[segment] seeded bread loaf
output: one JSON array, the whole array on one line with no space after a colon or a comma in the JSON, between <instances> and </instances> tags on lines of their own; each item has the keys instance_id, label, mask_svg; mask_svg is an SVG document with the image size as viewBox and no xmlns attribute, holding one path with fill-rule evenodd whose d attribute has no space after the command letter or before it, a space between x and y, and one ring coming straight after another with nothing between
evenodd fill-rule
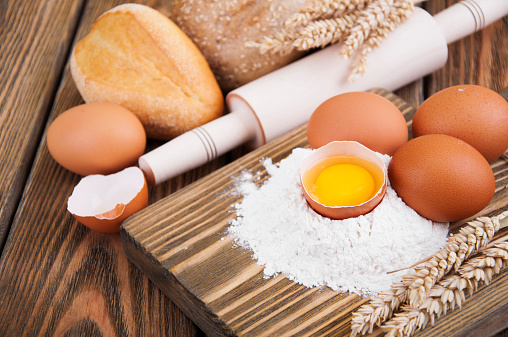
<instances>
[{"instance_id":1,"label":"seeded bread loaf","mask_svg":"<svg viewBox=\"0 0 508 337\"><path fill-rule=\"evenodd\" d=\"M223 95L206 60L192 41L168 18L152 8L143 5L128 4L118 6L100 16L94 24L89 34L77 44L71 56L70 65L73 79L85 102L111 102L121 105L135 113L145 128L148 137L159 139L170 139L220 116L224 107Z\"/></svg>"},{"instance_id":2,"label":"seeded bread loaf","mask_svg":"<svg viewBox=\"0 0 508 337\"><path fill-rule=\"evenodd\" d=\"M306 0L266 0L262 1L254 0L175 0L170 17L196 44L206 58L222 89L225 93L289 63L302 56L302 52L295 51L285 55L269 53L261 54L258 48L246 45L247 42L258 42L265 36L270 36L281 31L285 21L310 1Z\"/></svg>"}]
</instances>

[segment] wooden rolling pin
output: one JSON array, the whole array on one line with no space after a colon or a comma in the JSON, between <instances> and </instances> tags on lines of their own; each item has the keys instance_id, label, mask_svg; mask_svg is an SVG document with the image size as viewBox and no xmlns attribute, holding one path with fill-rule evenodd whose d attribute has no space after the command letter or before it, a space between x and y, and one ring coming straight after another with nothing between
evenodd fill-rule
<instances>
[{"instance_id":1,"label":"wooden rolling pin","mask_svg":"<svg viewBox=\"0 0 508 337\"><path fill-rule=\"evenodd\" d=\"M230 113L180 136L140 157L139 164L151 185L160 183L201 165L242 144L248 143L254 148L264 144L307 122L314 110L325 100L341 93L353 91L365 91L379 86L391 91L395 90L442 67L447 62L448 50L447 45L481 29L508 14L508 0L464 0L433 16L417 6L413 15L388 36L379 47L370 52L368 70L364 76L353 82L347 81L352 61L342 59L339 55L341 44L332 45L236 89L227 95L226 100Z\"/></svg>"}]
</instances>

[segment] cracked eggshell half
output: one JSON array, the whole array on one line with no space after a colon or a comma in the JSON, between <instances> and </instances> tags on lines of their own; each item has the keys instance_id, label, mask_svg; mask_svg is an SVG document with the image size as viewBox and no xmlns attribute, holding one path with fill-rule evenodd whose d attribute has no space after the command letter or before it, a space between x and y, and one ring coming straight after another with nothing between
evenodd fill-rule
<instances>
[{"instance_id":1,"label":"cracked eggshell half","mask_svg":"<svg viewBox=\"0 0 508 337\"><path fill-rule=\"evenodd\" d=\"M376 154L376 153L360 143L353 141L335 141L321 147L303 161L300 173L300 181L303 191L304 196L309 204L317 213L335 220L340 220L355 217L366 214L373 210L382 200L385 194L387 183L387 169L385 164ZM375 183L374 192L370 198L364 202L353 206L328 206L316 200L312 194L314 179L306 175L312 170L322 170L334 162L334 158L351 157L358 159L373 176Z\"/></svg>"},{"instance_id":2,"label":"cracked eggshell half","mask_svg":"<svg viewBox=\"0 0 508 337\"><path fill-rule=\"evenodd\" d=\"M148 202L148 190L146 181L142 171L137 167L129 167L117 173L106 175L90 175L83 178L75 187L71 196L69 197L67 209L79 222L93 230L106 233L115 233L119 232L121 223L127 218L147 206Z\"/></svg>"}]
</instances>

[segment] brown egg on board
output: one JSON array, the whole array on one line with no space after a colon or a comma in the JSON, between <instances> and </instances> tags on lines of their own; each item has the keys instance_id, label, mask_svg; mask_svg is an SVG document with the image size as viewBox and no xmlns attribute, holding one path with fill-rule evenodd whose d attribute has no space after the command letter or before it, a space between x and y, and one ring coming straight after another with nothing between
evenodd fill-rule
<instances>
[{"instance_id":1,"label":"brown egg on board","mask_svg":"<svg viewBox=\"0 0 508 337\"><path fill-rule=\"evenodd\" d=\"M106 102L83 104L72 108L64 112L53 121L48 130L47 143L50 154L60 165L73 172L84 176L92 174L110 174L136 164L138 159L144 152L146 144L146 135L142 124L134 114L122 106Z\"/></svg>"},{"instance_id":2,"label":"brown egg on board","mask_svg":"<svg viewBox=\"0 0 508 337\"><path fill-rule=\"evenodd\" d=\"M318 148L333 141L355 141L360 143L372 150L384 154L393 155L398 148L408 141L408 131L406 122L401 112L394 104L384 97L368 92L349 92L332 97L324 102L314 111L309 120L307 128L308 142L312 148Z\"/></svg>"},{"instance_id":3,"label":"brown egg on board","mask_svg":"<svg viewBox=\"0 0 508 337\"><path fill-rule=\"evenodd\" d=\"M415 113L412 126L413 137L429 134L446 134L463 140L478 150L490 163L500 157L508 148L508 103L503 97L493 90L478 85L458 85L441 90L424 101Z\"/></svg>"},{"instance_id":4,"label":"brown egg on board","mask_svg":"<svg viewBox=\"0 0 508 337\"><path fill-rule=\"evenodd\" d=\"M446 135L438 134L431 134L412 139L398 150L392 158L388 168L388 175L391 185L404 202L422 216L431 220L439 222L451 222L467 218L477 213L487 206L494 194L495 188L495 179L492 169L484 157L474 148L460 139Z\"/></svg>"}]
</instances>

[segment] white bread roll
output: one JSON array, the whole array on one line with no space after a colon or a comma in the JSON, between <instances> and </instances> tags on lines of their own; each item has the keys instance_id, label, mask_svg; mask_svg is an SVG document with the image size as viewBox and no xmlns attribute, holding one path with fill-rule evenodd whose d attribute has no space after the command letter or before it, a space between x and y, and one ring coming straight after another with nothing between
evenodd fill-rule
<instances>
[{"instance_id":1,"label":"white bread roll","mask_svg":"<svg viewBox=\"0 0 508 337\"><path fill-rule=\"evenodd\" d=\"M277 69L301 57L303 53L296 50L286 55L269 52L261 55L259 48L246 46L246 42L259 42L265 36L269 37L281 31L285 22L292 14L296 13L305 5L312 2L309 0L175 0L171 12L170 17L196 44L206 58L222 89L226 93L240 86Z\"/></svg>"},{"instance_id":2,"label":"white bread roll","mask_svg":"<svg viewBox=\"0 0 508 337\"><path fill-rule=\"evenodd\" d=\"M208 122L222 115L224 107L223 95L206 60L192 41L168 18L150 7L134 4L124 4L116 7L106 12L97 19L88 35L75 46L70 61L72 77L85 102L111 102L121 105L135 113L145 128L148 137L167 140Z\"/></svg>"}]
</instances>

